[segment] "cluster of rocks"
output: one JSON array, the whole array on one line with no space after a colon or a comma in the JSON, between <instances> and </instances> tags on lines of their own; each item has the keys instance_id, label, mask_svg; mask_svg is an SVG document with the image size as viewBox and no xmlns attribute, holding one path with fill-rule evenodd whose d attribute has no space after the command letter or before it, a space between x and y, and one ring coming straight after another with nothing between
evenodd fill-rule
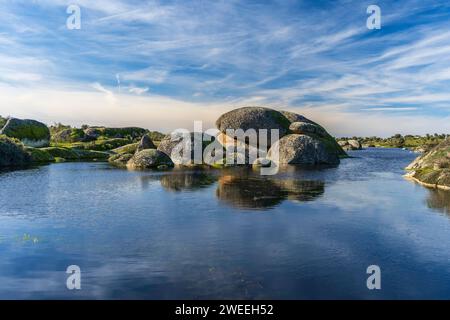
<instances>
[{"instance_id":1,"label":"cluster of rocks","mask_svg":"<svg viewBox=\"0 0 450 320\"><path fill-rule=\"evenodd\" d=\"M360 141L352 139L350 140L342 140L338 141L338 143L343 149L347 151L350 150L362 150L363 147Z\"/></svg>"},{"instance_id":2,"label":"cluster of rocks","mask_svg":"<svg viewBox=\"0 0 450 320\"><path fill-rule=\"evenodd\" d=\"M123 139L134 140L138 139L148 132L146 129L136 127L118 128L96 127L92 127L84 126L81 128L62 127L64 128L55 128L54 132L52 136L52 141L56 143L66 143L89 142L95 141L99 139L107 140L108 139Z\"/></svg>"},{"instance_id":3,"label":"cluster of rocks","mask_svg":"<svg viewBox=\"0 0 450 320\"><path fill-rule=\"evenodd\" d=\"M238 164L264 166L268 166L274 163L278 164L311 165L335 165L340 163L340 157L347 155L336 141L323 127L299 114L260 107L243 107L223 114L215 123L220 133L205 140L202 133L174 134L166 136L159 144L157 148L148 136L144 136L136 148L115 155L110 158L110 163L134 169L169 167L176 165L196 165L194 158L195 148L199 148L194 141L202 141L201 148L201 154L210 143L215 142L224 151L231 146L235 150L232 159L232 163L228 162L230 158L223 158L220 162L211 163L210 159L200 159L201 164L216 165L233 165ZM246 131L253 128L257 133L261 129L267 129L267 150L260 150L260 141L253 145L248 141L238 141L236 137L228 136L229 130L240 130ZM278 130L278 138L270 136L272 128ZM256 152L257 158L248 156L252 151ZM190 154L182 154L186 150L190 150Z\"/></svg>"},{"instance_id":4,"label":"cluster of rocks","mask_svg":"<svg viewBox=\"0 0 450 320\"><path fill-rule=\"evenodd\" d=\"M173 166L174 164L169 156L159 150L157 150L155 145L148 135L144 135L138 144L133 147L127 148L125 152L115 154L109 158L109 162L115 165L126 167L130 169L150 169L154 168L161 169L165 169Z\"/></svg>"},{"instance_id":5,"label":"cluster of rocks","mask_svg":"<svg viewBox=\"0 0 450 320\"><path fill-rule=\"evenodd\" d=\"M221 116L216 122L217 127L225 136L228 129L236 130L241 129L245 131L249 129L268 129L267 139L270 142L272 138L270 134L270 129L277 129L279 133L279 139L272 144L268 143L270 147L265 158L266 163L272 161L282 165L286 164L305 165L316 165L320 164L333 165L340 163L340 157L346 155L343 149L338 145L336 141L323 127L299 114L286 111L277 111L272 109L260 107L246 107L233 110ZM233 141L233 137L228 137L222 140ZM256 161L260 162L263 160L259 159Z\"/></svg>"}]
</instances>

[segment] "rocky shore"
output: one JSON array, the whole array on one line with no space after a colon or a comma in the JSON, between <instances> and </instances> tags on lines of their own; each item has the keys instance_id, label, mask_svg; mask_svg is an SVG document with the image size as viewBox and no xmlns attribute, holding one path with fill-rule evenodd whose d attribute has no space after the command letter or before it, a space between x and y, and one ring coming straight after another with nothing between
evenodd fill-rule
<instances>
[{"instance_id":1,"label":"rocky shore","mask_svg":"<svg viewBox=\"0 0 450 320\"><path fill-rule=\"evenodd\" d=\"M206 159L202 159L202 165L207 165L215 167L220 167L236 165L250 165L263 166L274 162L278 165L337 165L346 154L336 141L324 128L312 121L298 114L259 107L246 107L237 109L224 114L217 119L216 124L219 134L215 137L210 137L212 141L206 141L200 136L202 151L215 141L224 153L228 147L237 148L231 160L223 158L219 161L212 163ZM133 169L169 168L177 165L192 166L199 165L194 163L195 135L200 133L190 133L190 139L179 135L167 135L156 147L148 136L144 136L136 148L129 147L118 150L109 160L113 164ZM244 131L266 129L269 149L264 159L259 158L251 162L250 153L261 154L258 144L238 140L235 136L229 137L227 132L240 129ZM191 154L184 155L182 150L175 150L181 143L189 144L185 150L191 150ZM278 140L270 135L272 129L276 129L278 133ZM237 146L242 147L243 152L239 152ZM275 150L279 150L279 154L275 155Z\"/></svg>"},{"instance_id":2,"label":"rocky shore","mask_svg":"<svg viewBox=\"0 0 450 320\"><path fill-rule=\"evenodd\" d=\"M112 128L84 126L80 128L74 128L60 124L49 127L35 120L22 120L14 118L0 118L0 167L10 167L64 161L108 161L114 165L130 169L167 169L181 164L181 160L187 158L192 160L190 164L194 165L193 154L185 155L174 152L181 142L191 144L191 150L194 150L194 140L196 133L191 133L191 140L175 137L135 127L125 128ZM202 159L204 165L216 167L231 166L237 164L263 166L273 163L280 165L338 165L341 157L346 157L346 153L333 137L320 125L301 115L286 111L281 111L260 107L244 107L227 112L217 119L216 124L219 134L201 143L202 151L214 141L225 152L231 143L237 148L233 159L241 161L237 163L225 158L213 163ZM267 129L268 149L261 153L259 142L255 145L227 136L228 130L253 130ZM250 163L250 154L253 150L266 156ZM278 136L276 140L270 136L272 128L278 130ZM240 143L245 153L240 153L237 147Z\"/></svg>"},{"instance_id":3,"label":"rocky shore","mask_svg":"<svg viewBox=\"0 0 450 320\"><path fill-rule=\"evenodd\" d=\"M119 147L124 148L128 145L132 145L137 142L141 135L149 133L149 131L141 128L114 128L94 127L74 128L60 125L48 127L43 123L33 120L23 120L15 118L11 118L5 119L0 117L0 167L18 167L55 162L72 161L106 161L114 153L113 149Z\"/></svg>"},{"instance_id":4,"label":"rocky shore","mask_svg":"<svg viewBox=\"0 0 450 320\"><path fill-rule=\"evenodd\" d=\"M405 177L413 180L425 186L433 188L437 188L446 190L450 190L450 138L448 138L429 151L423 154L417 158L405 169L409 171L405 176Z\"/></svg>"}]
</instances>

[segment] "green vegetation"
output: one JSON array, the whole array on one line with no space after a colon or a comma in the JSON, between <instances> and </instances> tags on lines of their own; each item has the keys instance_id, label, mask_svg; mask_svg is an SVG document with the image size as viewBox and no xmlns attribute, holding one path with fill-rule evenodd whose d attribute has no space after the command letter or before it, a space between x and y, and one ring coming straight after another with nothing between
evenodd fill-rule
<instances>
[{"instance_id":1,"label":"green vegetation","mask_svg":"<svg viewBox=\"0 0 450 320\"><path fill-rule=\"evenodd\" d=\"M108 153L95 151L93 150L81 150L64 148L58 147L36 148L26 147L25 151L30 155L32 162L38 163L59 162L65 161L98 160L105 160L111 155Z\"/></svg>"},{"instance_id":2,"label":"green vegetation","mask_svg":"<svg viewBox=\"0 0 450 320\"><path fill-rule=\"evenodd\" d=\"M73 149L58 147L50 147L46 148L43 148L39 150L46 152L55 158L62 158L66 160L78 161L79 160L95 160L93 159L102 160L106 160L110 155L109 153L91 150L85 150Z\"/></svg>"},{"instance_id":3,"label":"green vegetation","mask_svg":"<svg viewBox=\"0 0 450 320\"><path fill-rule=\"evenodd\" d=\"M0 167L19 166L28 165L31 161L29 154L25 150L23 145L18 139L10 138L4 135L0 135Z\"/></svg>"},{"instance_id":4,"label":"green vegetation","mask_svg":"<svg viewBox=\"0 0 450 320\"><path fill-rule=\"evenodd\" d=\"M135 153L139 143L133 143L129 144L116 148L112 150L110 150L116 154L123 154L128 153L132 154Z\"/></svg>"},{"instance_id":5,"label":"green vegetation","mask_svg":"<svg viewBox=\"0 0 450 320\"><path fill-rule=\"evenodd\" d=\"M91 127L85 124L80 128L74 128L59 123L50 127L51 137L51 145L55 147L61 147L71 149L91 150L100 151L113 151L115 149L126 146L131 149L133 144L136 144L146 133L157 145L166 135L156 131L149 131L145 129L135 127L119 128Z\"/></svg>"},{"instance_id":6,"label":"green vegetation","mask_svg":"<svg viewBox=\"0 0 450 320\"><path fill-rule=\"evenodd\" d=\"M329 153L337 152L340 159L341 158L347 158L348 156L347 154L332 136L328 134L324 137L317 134L314 134L310 133L308 135L322 142Z\"/></svg>"},{"instance_id":7,"label":"green vegetation","mask_svg":"<svg viewBox=\"0 0 450 320\"><path fill-rule=\"evenodd\" d=\"M2 117L1 115L0 118L0 131L6 123L7 121L7 119Z\"/></svg>"},{"instance_id":8,"label":"green vegetation","mask_svg":"<svg viewBox=\"0 0 450 320\"><path fill-rule=\"evenodd\" d=\"M65 148L72 149L93 150L98 151L109 151L116 148L129 144L130 140L125 139L121 138L117 138L113 139L105 139L107 140L99 139L94 141L88 142L78 142L70 143L66 142L62 143L52 143L52 146Z\"/></svg>"},{"instance_id":9,"label":"green vegetation","mask_svg":"<svg viewBox=\"0 0 450 320\"><path fill-rule=\"evenodd\" d=\"M450 189L450 138L448 138L432 149L428 152L417 158L414 162L409 165L406 169L410 171L407 176L411 177L426 185Z\"/></svg>"},{"instance_id":10,"label":"green vegetation","mask_svg":"<svg viewBox=\"0 0 450 320\"><path fill-rule=\"evenodd\" d=\"M287 131L289 131L289 127L291 123L284 115L279 112L274 110L269 110L270 114L280 126L286 128Z\"/></svg>"},{"instance_id":11,"label":"green vegetation","mask_svg":"<svg viewBox=\"0 0 450 320\"><path fill-rule=\"evenodd\" d=\"M393 136L388 138L372 137L354 137L350 138L344 137L336 139L339 141L348 140L357 140L361 142L364 146L379 147L392 148L407 148L412 150L416 150L424 152L431 150L432 148L436 146L450 136L445 134L436 134L432 135L428 134L424 136L412 135L408 135L402 136L401 134L397 134Z\"/></svg>"},{"instance_id":12,"label":"green vegetation","mask_svg":"<svg viewBox=\"0 0 450 320\"><path fill-rule=\"evenodd\" d=\"M17 123L13 122L11 126L8 126L9 133L17 135L17 139L9 137L5 135L0 135L0 167L5 166L17 166L28 165L34 163L43 163L73 161L106 161L112 155L120 155L116 158L111 159L123 162L132 156L136 150L139 141L144 134L148 134L153 139L157 140L156 145L165 135L159 132L154 131L150 132L145 129L135 127L121 128L92 127L84 125L80 128L75 128L59 123L48 128L44 125L32 120L18 120ZM19 138L25 135L38 138L37 137L45 131L51 136L51 143L50 147L37 148L33 147L25 147ZM0 129L7 121L7 119L0 117Z\"/></svg>"},{"instance_id":13,"label":"green vegetation","mask_svg":"<svg viewBox=\"0 0 450 320\"><path fill-rule=\"evenodd\" d=\"M149 131L147 134L156 146L157 146L162 139L167 135L157 131Z\"/></svg>"},{"instance_id":14,"label":"green vegetation","mask_svg":"<svg viewBox=\"0 0 450 320\"><path fill-rule=\"evenodd\" d=\"M37 148L34 148L28 147L24 150L31 156L32 162L41 163L46 163L55 161L55 159L50 153L45 150Z\"/></svg>"},{"instance_id":15,"label":"green vegetation","mask_svg":"<svg viewBox=\"0 0 450 320\"><path fill-rule=\"evenodd\" d=\"M108 160L111 164L121 167L125 167L128 162L133 156L133 154L131 153L122 153L120 154L115 154L111 156Z\"/></svg>"},{"instance_id":16,"label":"green vegetation","mask_svg":"<svg viewBox=\"0 0 450 320\"><path fill-rule=\"evenodd\" d=\"M21 140L48 140L50 135L48 127L44 124L34 120L22 120L14 118L11 118L4 126L2 129L2 134Z\"/></svg>"}]
</instances>

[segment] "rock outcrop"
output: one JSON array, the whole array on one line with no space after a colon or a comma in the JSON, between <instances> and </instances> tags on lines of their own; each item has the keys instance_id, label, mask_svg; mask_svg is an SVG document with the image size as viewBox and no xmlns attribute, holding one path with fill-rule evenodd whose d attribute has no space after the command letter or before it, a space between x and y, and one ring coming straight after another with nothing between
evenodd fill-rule
<instances>
[{"instance_id":1,"label":"rock outcrop","mask_svg":"<svg viewBox=\"0 0 450 320\"><path fill-rule=\"evenodd\" d=\"M352 139L350 140L344 140L338 141L338 144L345 150L362 150L362 144L357 140Z\"/></svg>"},{"instance_id":2,"label":"rock outcrop","mask_svg":"<svg viewBox=\"0 0 450 320\"><path fill-rule=\"evenodd\" d=\"M148 149L137 152L127 163L127 168L132 169L150 169L157 168L162 166L167 167L173 167L173 163L170 158L164 153L158 150L154 149Z\"/></svg>"},{"instance_id":3,"label":"rock outcrop","mask_svg":"<svg viewBox=\"0 0 450 320\"><path fill-rule=\"evenodd\" d=\"M9 118L6 123L0 131L0 133L9 137L19 139L24 145L34 147L41 147L48 146L50 142L50 132L48 127L44 124L35 120L23 120L15 118Z\"/></svg>"},{"instance_id":4,"label":"rock outcrop","mask_svg":"<svg viewBox=\"0 0 450 320\"><path fill-rule=\"evenodd\" d=\"M268 141L271 142L270 129L279 129L279 138L289 133L289 127L291 122L280 112L268 108L258 107L244 107L233 110L224 114L216 121L216 126L223 134L229 129L236 130L241 129L245 131L249 129L253 129L257 131L260 129L268 129Z\"/></svg>"},{"instance_id":5,"label":"rock outcrop","mask_svg":"<svg viewBox=\"0 0 450 320\"><path fill-rule=\"evenodd\" d=\"M173 163L177 165L190 166L194 166L195 154L195 141L197 140L199 145L200 157L203 162L203 151L211 142L211 138L209 135L207 141L203 141L205 134L192 132L190 133L175 132L166 136L160 143L157 149L158 150L169 156ZM188 152L191 154L184 154Z\"/></svg>"},{"instance_id":6,"label":"rock outcrop","mask_svg":"<svg viewBox=\"0 0 450 320\"><path fill-rule=\"evenodd\" d=\"M426 186L430 187L450 190L450 138L447 139L426 153L415 159L406 169L410 171L406 174L406 178L410 178Z\"/></svg>"},{"instance_id":7,"label":"rock outcrop","mask_svg":"<svg viewBox=\"0 0 450 320\"><path fill-rule=\"evenodd\" d=\"M347 154L336 141L323 127L301 115L292 112L284 111L278 111L266 108L258 107L245 107L233 110L221 116L216 122L218 129L222 132L217 139L225 147L232 143L239 145L245 143L247 144L245 159L248 160L248 152L254 149L258 150L260 146L241 141L234 142L232 137L225 136L227 129L241 129L245 131L249 129L267 129L269 134L270 129L279 129L279 140L275 142L268 154L268 160L276 162L277 159L274 147L280 147L280 151L279 164L303 164L307 165L324 164L339 164L339 158ZM269 143L271 136L268 134Z\"/></svg>"},{"instance_id":8,"label":"rock outcrop","mask_svg":"<svg viewBox=\"0 0 450 320\"><path fill-rule=\"evenodd\" d=\"M321 137L326 137L327 134L325 130L320 126L307 122L293 122L289 127L289 128L292 133L299 134L304 134L308 135L309 134L313 134L317 135Z\"/></svg>"},{"instance_id":9,"label":"rock outcrop","mask_svg":"<svg viewBox=\"0 0 450 320\"><path fill-rule=\"evenodd\" d=\"M147 134L145 135L143 135L137 147L136 152L137 152L148 149L156 149L156 147L153 142Z\"/></svg>"},{"instance_id":10,"label":"rock outcrop","mask_svg":"<svg viewBox=\"0 0 450 320\"><path fill-rule=\"evenodd\" d=\"M320 165L318 164L332 165L339 164L340 160L338 154L335 150L331 150L324 142L316 138L302 134L290 134L282 138L273 145L269 151L268 155L268 159L282 164L311 165ZM277 159L276 152L277 148L279 153L279 159Z\"/></svg>"},{"instance_id":11,"label":"rock outcrop","mask_svg":"<svg viewBox=\"0 0 450 320\"><path fill-rule=\"evenodd\" d=\"M0 167L11 167L22 166L30 164L32 160L30 156L19 142L5 136L0 136Z\"/></svg>"}]
</instances>

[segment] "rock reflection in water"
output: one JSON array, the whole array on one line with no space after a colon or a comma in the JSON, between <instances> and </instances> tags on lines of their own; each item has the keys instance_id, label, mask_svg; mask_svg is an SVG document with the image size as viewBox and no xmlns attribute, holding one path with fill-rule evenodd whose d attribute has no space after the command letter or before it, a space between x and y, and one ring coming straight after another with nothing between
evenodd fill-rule
<instances>
[{"instance_id":1,"label":"rock reflection in water","mask_svg":"<svg viewBox=\"0 0 450 320\"><path fill-rule=\"evenodd\" d=\"M429 208L437 210L446 214L450 216L450 191L445 190L435 189L431 190L431 188L429 191L429 195L426 201Z\"/></svg>"},{"instance_id":2,"label":"rock reflection in water","mask_svg":"<svg viewBox=\"0 0 450 320\"><path fill-rule=\"evenodd\" d=\"M324 193L324 183L319 181L288 179L284 179L273 177L266 177L240 172L240 175L230 174L225 173L219 178L217 191L216 194L219 199L225 203L243 209L253 209L260 210L273 208L285 200L302 201L311 201Z\"/></svg>"},{"instance_id":3,"label":"rock reflection in water","mask_svg":"<svg viewBox=\"0 0 450 320\"><path fill-rule=\"evenodd\" d=\"M217 181L217 177L209 173L200 171L190 171L192 172L187 172L163 175L160 180L161 184L166 190L173 191L194 190L202 188L207 187L213 184Z\"/></svg>"},{"instance_id":4,"label":"rock reflection in water","mask_svg":"<svg viewBox=\"0 0 450 320\"><path fill-rule=\"evenodd\" d=\"M145 188L153 181L159 181L161 185L165 190L173 192L193 191L211 186L217 183L216 197L225 204L242 209L252 209L259 210L272 208L287 200L301 202L310 201L315 199L323 194L325 189L324 182L319 180L306 179L297 173L291 172L273 176L261 176L258 171L243 167L239 168L234 168L219 170L188 170L172 171L162 174L141 177L142 186Z\"/></svg>"}]
</instances>

